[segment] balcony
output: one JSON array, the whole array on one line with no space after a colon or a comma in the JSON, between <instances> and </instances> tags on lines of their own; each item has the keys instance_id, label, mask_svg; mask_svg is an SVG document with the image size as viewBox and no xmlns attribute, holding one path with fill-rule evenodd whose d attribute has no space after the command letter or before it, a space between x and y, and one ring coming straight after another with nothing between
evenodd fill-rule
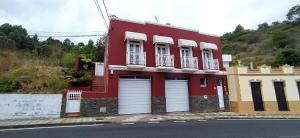
<instances>
[{"instance_id":1,"label":"balcony","mask_svg":"<svg viewBox=\"0 0 300 138\"><path fill-rule=\"evenodd\" d=\"M156 55L156 67L158 70L162 70L169 71L174 69L174 55Z\"/></svg>"},{"instance_id":2,"label":"balcony","mask_svg":"<svg viewBox=\"0 0 300 138\"><path fill-rule=\"evenodd\" d=\"M181 60L181 69L182 67L183 71L190 72L194 72L198 70L198 61L197 57L182 57Z\"/></svg>"},{"instance_id":3,"label":"balcony","mask_svg":"<svg viewBox=\"0 0 300 138\"><path fill-rule=\"evenodd\" d=\"M206 72L215 72L219 71L219 66L218 59L211 59L209 60L204 60L203 66L203 70Z\"/></svg>"},{"instance_id":4,"label":"balcony","mask_svg":"<svg viewBox=\"0 0 300 138\"><path fill-rule=\"evenodd\" d=\"M126 55L126 64L128 69L144 69L146 66L146 55L145 51L144 53L131 52L127 52Z\"/></svg>"}]
</instances>

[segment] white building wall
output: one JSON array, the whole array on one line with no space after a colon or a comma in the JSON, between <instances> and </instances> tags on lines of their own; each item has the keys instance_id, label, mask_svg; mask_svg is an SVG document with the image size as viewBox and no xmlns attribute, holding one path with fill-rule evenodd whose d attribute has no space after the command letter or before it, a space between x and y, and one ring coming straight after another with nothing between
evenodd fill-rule
<instances>
[{"instance_id":1,"label":"white building wall","mask_svg":"<svg viewBox=\"0 0 300 138\"><path fill-rule=\"evenodd\" d=\"M0 119L20 119L31 118L29 119L36 118L58 118L60 117L62 98L62 94L0 94Z\"/></svg>"}]
</instances>

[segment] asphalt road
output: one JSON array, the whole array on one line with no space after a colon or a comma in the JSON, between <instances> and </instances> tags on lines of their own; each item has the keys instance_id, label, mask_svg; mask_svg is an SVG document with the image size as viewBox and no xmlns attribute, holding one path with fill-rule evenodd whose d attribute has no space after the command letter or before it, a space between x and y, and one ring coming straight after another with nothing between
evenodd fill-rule
<instances>
[{"instance_id":1,"label":"asphalt road","mask_svg":"<svg viewBox=\"0 0 300 138\"><path fill-rule=\"evenodd\" d=\"M104 124L80 126L65 126L45 127L37 128L15 129L0 130L0 138L69 138L100 138L102 137L107 138L122 137L126 138L139 137L137 138L146 137L144 138L153 137L157 138L160 137L183 138L202 137L211 137L215 138L219 137L238 138L264 138L268 137L289 138L300 138L300 120L209 120L207 121L198 121L176 122L171 121L165 122L144 123L110 124Z\"/></svg>"}]
</instances>

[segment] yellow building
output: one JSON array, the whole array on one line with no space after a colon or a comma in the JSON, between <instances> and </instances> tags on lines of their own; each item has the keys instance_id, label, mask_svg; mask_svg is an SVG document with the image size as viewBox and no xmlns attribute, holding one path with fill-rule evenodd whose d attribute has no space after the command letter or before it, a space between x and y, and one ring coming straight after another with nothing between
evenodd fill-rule
<instances>
[{"instance_id":1,"label":"yellow building","mask_svg":"<svg viewBox=\"0 0 300 138\"><path fill-rule=\"evenodd\" d=\"M295 68L292 66L286 65L276 69L273 69L269 66L264 65L259 67L256 69L248 69L248 67L242 66L236 66L228 68L227 72L228 76L228 85L231 108L232 112L249 113L269 113L273 114L282 113L300 113L300 69Z\"/></svg>"}]
</instances>

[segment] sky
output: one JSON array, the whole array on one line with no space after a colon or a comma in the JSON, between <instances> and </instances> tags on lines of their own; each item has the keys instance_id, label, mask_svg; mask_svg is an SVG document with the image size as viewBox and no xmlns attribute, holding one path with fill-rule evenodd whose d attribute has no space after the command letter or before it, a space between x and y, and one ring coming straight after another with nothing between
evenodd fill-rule
<instances>
[{"instance_id":1,"label":"sky","mask_svg":"<svg viewBox=\"0 0 300 138\"><path fill-rule=\"evenodd\" d=\"M231 32L239 24L248 29L256 29L258 24L265 22L270 24L275 21L282 21L286 19L286 14L291 7L300 4L299 0L104 0L109 14L115 15L120 18L144 22L145 21L152 22L156 22L154 16L158 17L158 23L169 23L174 26L182 27L201 31L202 32L221 36L226 32ZM100 14L95 5L94 0L0 0L0 24L7 23L17 25L21 25L27 29L29 33L44 32L69 32L75 34L71 32L87 32L98 31L102 33L108 32L106 28ZM98 36L92 37L69 38L76 43L83 41L86 43L89 39L96 40ZM101 7L104 13L104 8L102 0L98 0ZM56 38L62 40L66 38ZM44 38L40 38L42 41ZM108 21L107 15L106 20Z\"/></svg>"}]
</instances>

